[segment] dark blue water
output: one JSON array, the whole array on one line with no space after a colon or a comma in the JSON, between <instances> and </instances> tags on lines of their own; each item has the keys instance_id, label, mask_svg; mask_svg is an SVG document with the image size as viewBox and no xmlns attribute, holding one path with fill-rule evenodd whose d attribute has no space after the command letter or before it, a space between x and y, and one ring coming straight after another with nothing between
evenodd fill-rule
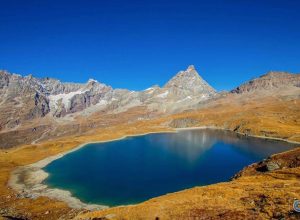
<instances>
[{"instance_id":1,"label":"dark blue water","mask_svg":"<svg viewBox=\"0 0 300 220\"><path fill-rule=\"evenodd\" d=\"M87 203L95 203L112 206L130 204L141 202L151 198L171 192L174 192L195 186L205 185L229 180L235 174L245 166L267 157L272 154L284 151L293 148L293 145L283 142L241 136L228 131L206 129L204 130L187 130L176 133L169 133L151 134L143 136L132 137L121 140L103 143L91 144L49 164L45 169L50 175L46 180L46 184L52 187L68 190L75 196Z\"/></svg>"}]
</instances>

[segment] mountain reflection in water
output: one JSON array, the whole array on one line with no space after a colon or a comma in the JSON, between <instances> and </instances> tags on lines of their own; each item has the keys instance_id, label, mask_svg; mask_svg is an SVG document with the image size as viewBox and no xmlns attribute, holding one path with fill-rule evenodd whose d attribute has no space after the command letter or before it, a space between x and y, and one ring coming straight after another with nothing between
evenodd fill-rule
<instances>
[{"instance_id":1,"label":"mountain reflection in water","mask_svg":"<svg viewBox=\"0 0 300 220\"><path fill-rule=\"evenodd\" d=\"M48 165L45 169L50 175L45 181L49 186L69 190L75 196L85 202L102 204L111 206L137 203L164 194L192 187L226 181L245 166L267 157L272 154L288 150L295 146L284 142L243 136L229 131L206 129L198 130L182 130L175 133L166 133L150 134L142 136L130 137L121 140L102 143L89 144L85 147L64 156Z\"/></svg>"}]
</instances>

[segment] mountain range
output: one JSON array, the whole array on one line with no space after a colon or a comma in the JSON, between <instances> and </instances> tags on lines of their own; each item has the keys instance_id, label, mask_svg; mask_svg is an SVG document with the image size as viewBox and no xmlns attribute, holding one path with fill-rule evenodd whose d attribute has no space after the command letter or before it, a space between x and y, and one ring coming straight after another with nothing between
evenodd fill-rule
<instances>
[{"instance_id":1,"label":"mountain range","mask_svg":"<svg viewBox=\"0 0 300 220\"><path fill-rule=\"evenodd\" d=\"M180 71L162 87L152 86L143 91L132 91L124 89L116 89L92 79L85 83L63 83L56 79L46 78L36 78L31 75L25 77L0 70L0 218L11 219L142 219L180 219L192 216L208 219L235 219L239 218L260 219L277 219L282 218L297 219L296 213L291 212L292 201L299 196L299 177L300 153L299 148L271 156L260 162L250 165L234 176L232 181L201 187L196 187L154 198L136 205L122 206L91 212L86 210L70 208L64 201L65 195L36 197L25 190L33 188L39 192L43 191L43 185L32 185L45 175L33 164L43 164L89 142L95 142L113 140L132 135L139 135L154 132L176 132L175 128L206 127L233 131L240 135L276 139L297 143L300 143L300 74L271 71L259 77L252 79L229 91L218 92L199 76L194 66L190 66L184 71ZM30 174L27 169L37 172L36 175ZM210 163L215 167L214 158L211 158ZM274 167L275 163L275 170L271 171L265 168ZM83 163L90 163L88 157ZM11 181L16 183L12 188ZM93 174L101 176L101 172ZM227 155L223 154L225 160Z\"/></svg>"},{"instance_id":2,"label":"mountain range","mask_svg":"<svg viewBox=\"0 0 300 220\"><path fill-rule=\"evenodd\" d=\"M300 86L300 74L293 74L285 72L270 72L258 78L249 81L228 92L218 92L213 88L199 75L194 66L190 65L185 71L180 71L162 87L155 85L143 91L132 91L125 89L114 89L110 86L91 79L86 83L64 83L56 79L48 78L36 78L30 75L24 77L17 74L12 74L6 71L0 71L0 132L1 148L7 148L26 143L36 143L43 140L73 134L81 134L94 128L103 127L117 123L128 123L139 120L147 120L173 114L202 108L229 98L233 100L240 99L267 96L281 94L299 95L298 90ZM186 126L181 123L173 123L174 126Z\"/></svg>"}]
</instances>

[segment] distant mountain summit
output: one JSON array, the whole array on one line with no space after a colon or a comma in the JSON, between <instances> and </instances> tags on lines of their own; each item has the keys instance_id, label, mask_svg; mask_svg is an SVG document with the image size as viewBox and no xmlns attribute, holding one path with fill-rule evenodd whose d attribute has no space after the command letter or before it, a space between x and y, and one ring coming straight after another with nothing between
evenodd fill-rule
<instances>
[{"instance_id":1,"label":"distant mountain summit","mask_svg":"<svg viewBox=\"0 0 300 220\"><path fill-rule=\"evenodd\" d=\"M300 87L300 74L293 74L286 72L271 71L266 74L263 75L258 78L249 81L239 86L231 91L233 93L237 93L242 94L240 93L257 92L272 91L280 89L296 87Z\"/></svg>"},{"instance_id":2,"label":"distant mountain summit","mask_svg":"<svg viewBox=\"0 0 300 220\"><path fill-rule=\"evenodd\" d=\"M216 92L206 81L202 79L198 73L193 65L190 65L185 71L181 71L175 75L172 79L167 82L164 87L165 88L172 90L174 94L183 95L190 95L195 96L195 95L199 96L200 95L207 96L207 97L215 94Z\"/></svg>"}]
</instances>

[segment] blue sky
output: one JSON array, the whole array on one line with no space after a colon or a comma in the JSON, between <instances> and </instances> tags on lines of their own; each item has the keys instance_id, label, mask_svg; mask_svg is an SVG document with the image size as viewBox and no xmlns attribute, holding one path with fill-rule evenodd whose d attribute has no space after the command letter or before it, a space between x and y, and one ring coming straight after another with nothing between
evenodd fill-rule
<instances>
[{"instance_id":1,"label":"blue sky","mask_svg":"<svg viewBox=\"0 0 300 220\"><path fill-rule=\"evenodd\" d=\"M204 1L190 0L181 1L173 0L91 0L87 1L27 0L0 0L1 13L0 18L0 68L24 75L31 73L38 77L54 77L63 81L84 82L93 78L117 88L126 88L136 90L142 90L154 84L162 85L180 70L186 69L188 65L194 64L202 77L218 90L227 90L233 88L243 82L271 70L280 70L300 73L300 0L250 0L246 1L234 0L208 0Z\"/></svg>"}]
</instances>

